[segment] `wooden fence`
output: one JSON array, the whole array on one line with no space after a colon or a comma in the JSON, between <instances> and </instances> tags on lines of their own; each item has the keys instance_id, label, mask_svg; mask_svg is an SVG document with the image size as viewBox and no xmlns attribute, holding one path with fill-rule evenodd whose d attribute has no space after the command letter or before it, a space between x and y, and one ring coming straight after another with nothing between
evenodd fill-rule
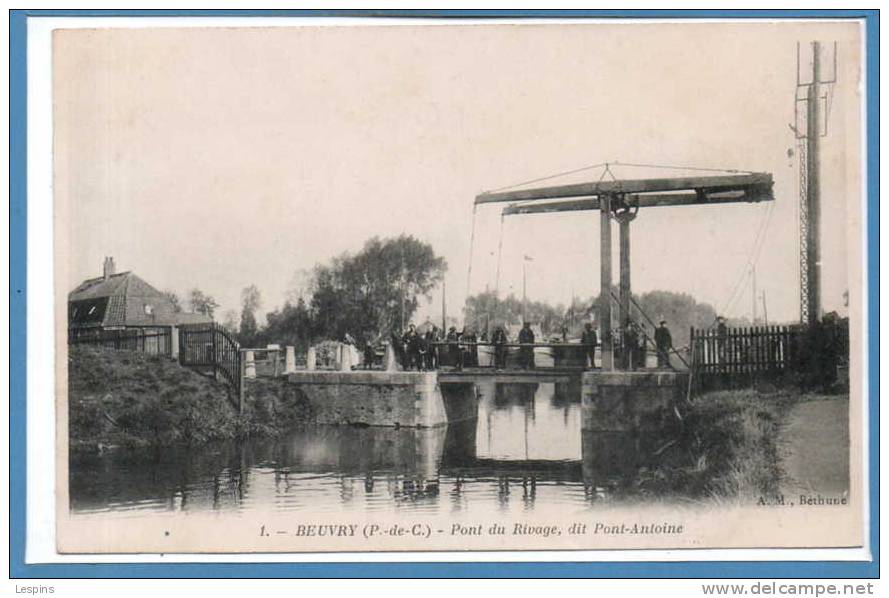
<instances>
[{"instance_id":1,"label":"wooden fence","mask_svg":"<svg viewBox=\"0 0 889 598\"><path fill-rule=\"evenodd\" d=\"M128 327L116 329L101 329L97 328L81 329L73 328L68 331L68 345L83 345L100 347L107 349L132 351L155 355L172 356L172 330L170 326L151 326L149 327Z\"/></svg>"},{"instance_id":2,"label":"wooden fence","mask_svg":"<svg viewBox=\"0 0 889 598\"><path fill-rule=\"evenodd\" d=\"M751 384L757 380L777 379L788 372L821 379L835 378L838 367L848 364L849 348L848 325L844 323L832 323L809 327L800 325L762 326L701 330L691 329L690 344L695 383L704 388L738 387Z\"/></svg>"},{"instance_id":3,"label":"wooden fence","mask_svg":"<svg viewBox=\"0 0 889 598\"><path fill-rule=\"evenodd\" d=\"M222 326L215 323L207 324L184 325L179 327L179 361L181 365L220 378L233 388L240 401L242 380L241 359L239 345Z\"/></svg>"}]
</instances>

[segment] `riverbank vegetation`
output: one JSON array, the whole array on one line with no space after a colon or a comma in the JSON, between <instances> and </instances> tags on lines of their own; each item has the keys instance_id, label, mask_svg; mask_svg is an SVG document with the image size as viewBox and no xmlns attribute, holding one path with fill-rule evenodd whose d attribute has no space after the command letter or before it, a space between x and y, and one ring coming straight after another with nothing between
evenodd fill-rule
<instances>
[{"instance_id":1,"label":"riverbank vegetation","mask_svg":"<svg viewBox=\"0 0 889 598\"><path fill-rule=\"evenodd\" d=\"M82 346L69 347L68 370L68 400L69 444L72 451L109 449L115 447L161 446L202 444L209 441L275 435L297 422L304 421L310 416L306 400L297 392L276 387L284 383L278 380L258 381L247 394L244 413L239 415L231 389L222 383L183 367L166 357Z\"/></svg>"},{"instance_id":2,"label":"riverbank vegetation","mask_svg":"<svg viewBox=\"0 0 889 598\"><path fill-rule=\"evenodd\" d=\"M801 399L801 394L790 391L744 389L706 393L693 399L680 410L665 410L654 424L658 431L648 440L651 451L650 461L643 467L634 483L636 492L642 495L673 496L700 500L746 504L762 499L770 501L778 495L782 475L778 446L779 433L783 418L790 407Z\"/></svg>"}]
</instances>

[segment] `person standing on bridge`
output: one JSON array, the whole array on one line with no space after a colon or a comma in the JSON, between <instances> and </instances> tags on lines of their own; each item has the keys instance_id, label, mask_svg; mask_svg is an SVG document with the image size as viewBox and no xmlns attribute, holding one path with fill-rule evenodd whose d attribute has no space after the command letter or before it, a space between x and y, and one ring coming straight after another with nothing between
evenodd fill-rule
<instances>
[{"instance_id":1,"label":"person standing on bridge","mask_svg":"<svg viewBox=\"0 0 889 598\"><path fill-rule=\"evenodd\" d=\"M591 322L586 322L584 328L581 339L581 342L583 346L583 352L585 361L584 366L588 363L590 368L595 368L595 353L598 342L596 330L593 327Z\"/></svg>"},{"instance_id":2,"label":"person standing on bridge","mask_svg":"<svg viewBox=\"0 0 889 598\"><path fill-rule=\"evenodd\" d=\"M462 370L463 364L463 353L459 343L460 335L457 331L455 326L451 326L447 334L448 351L450 363L459 370Z\"/></svg>"},{"instance_id":3,"label":"person standing on bridge","mask_svg":"<svg viewBox=\"0 0 889 598\"><path fill-rule=\"evenodd\" d=\"M657 349L657 360L659 368L664 367L671 368L669 353L672 348L672 339L670 331L665 320L661 320L658 327L655 331L655 342Z\"/></svg>"},{"instance_id":4,"label":"person standing on bridge","mask_svg":"<svg viewBox=\"0 0 889 598\"><path fill-rule=\"evenodd\" d=\"M427 370L433 370L437 368L438 364L437 354L438 348L435 344L440 340L437 327L433 326L427 330L424 336L426 346L425 365Z\"/></svg>"},{"instance_id":5,"label":"person standing on bridge","mask_svg":"<svg viewBox=\"0 0 889 598\"><path fill-rule=\"evenodd\" d=\"M419 363L420 359L420 350L419 343L420 339L414 324L410 324L408 330L404 335L402 339L406 352L406 358L404 366L404 370L411 370L416 365L419 369L423 365Z\"/></svg>"},{"instance_id":6,"label":"person standing on bridge","mask_svg":"<svg viewBox=\"0 0 889 598\"><path fill-rule=\"evenodd\" d=\"M635 324L632 320L627 319L624 332L624 350L626 370L632 371L638 368L638 353L639 337Z\"/></svg>"},{"instance_id":7,"label":"person standing on bridge","mask_svg":"<svg viewBox=\"0 0 889 598\"><path fill-rule=\"evenodd\" d=\"M495 369L500 370L505 368L506 364L507 347L508 339L505 329L502 325L498 325L493 334L492 341L494 345L494 363Z\"/></svg>"},{"instance_id":8,"label":"person standing on bridge","mask_svg":"<svg viewBox=\"0 0 889 598\"><path fill-rule=\"evenodd\" d=\"M535 368L533 343L535 342L535 336L532 330L529 322L524 322L523 327L519 333L518 340L521 345L520 350L520 361L522 369Z\"/></svg>"},{"instance_id":9,"label":"person standing on bridge","mask_svg":"<svg viewBox=\"0 0 889 598\"><path fill-rule=\"evenodd\" d=\"M477 338L474 329L466 327L465 326L462 335L462 345L464 348L464 365L471 367L478 367L478 357Z\"/></svg>"}]
</instances>

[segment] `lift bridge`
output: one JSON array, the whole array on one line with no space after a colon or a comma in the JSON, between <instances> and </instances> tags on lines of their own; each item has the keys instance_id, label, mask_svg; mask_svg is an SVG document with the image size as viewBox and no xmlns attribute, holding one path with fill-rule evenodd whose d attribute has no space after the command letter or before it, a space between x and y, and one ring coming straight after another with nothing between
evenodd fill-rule
<instances>
[{"instance_id":1,"label":"lift bridge","mask_svg":"<svg viewBox=\"0 0 889 598\"><path fill-rule=\"evenodd\" d=\"M612 289L612 244L611 221L616 220L619 226L619 322L626 322L629 317L631 297L630 240L630 224L636 217L640 208L716 205L732 203L754 203L774 200L772 175L767 173L747 173L710 176L608 180L496 192L482 193L475 198L475 204L508 203L502 212L503 216L598 210L600 214L600 289ZM609 325L603 325L601 333L602 366L604 370L615 370L613 334ZM598 309L600 322L611 322L612 309L610 293L602 292L600 296Z\"/></svg>"}]
</instances>

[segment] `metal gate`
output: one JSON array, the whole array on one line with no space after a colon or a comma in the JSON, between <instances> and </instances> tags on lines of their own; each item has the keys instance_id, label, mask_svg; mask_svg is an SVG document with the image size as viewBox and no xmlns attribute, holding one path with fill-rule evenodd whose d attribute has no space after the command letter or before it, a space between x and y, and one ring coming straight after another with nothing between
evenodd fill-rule
<instances>
[{"instance_id":1,"label":"metal gate","mask_svg":"<svg viewBox=\"0 0 889 598\"><path fill-rule=\"evenodd\" d=\"M207 324L184 325L179 327L179 361L181 365L220 378L232 387L239 397L242 382L241 371L240 349L239 345L224 328L215 323Z\"/></svg>"}]
</instances>

